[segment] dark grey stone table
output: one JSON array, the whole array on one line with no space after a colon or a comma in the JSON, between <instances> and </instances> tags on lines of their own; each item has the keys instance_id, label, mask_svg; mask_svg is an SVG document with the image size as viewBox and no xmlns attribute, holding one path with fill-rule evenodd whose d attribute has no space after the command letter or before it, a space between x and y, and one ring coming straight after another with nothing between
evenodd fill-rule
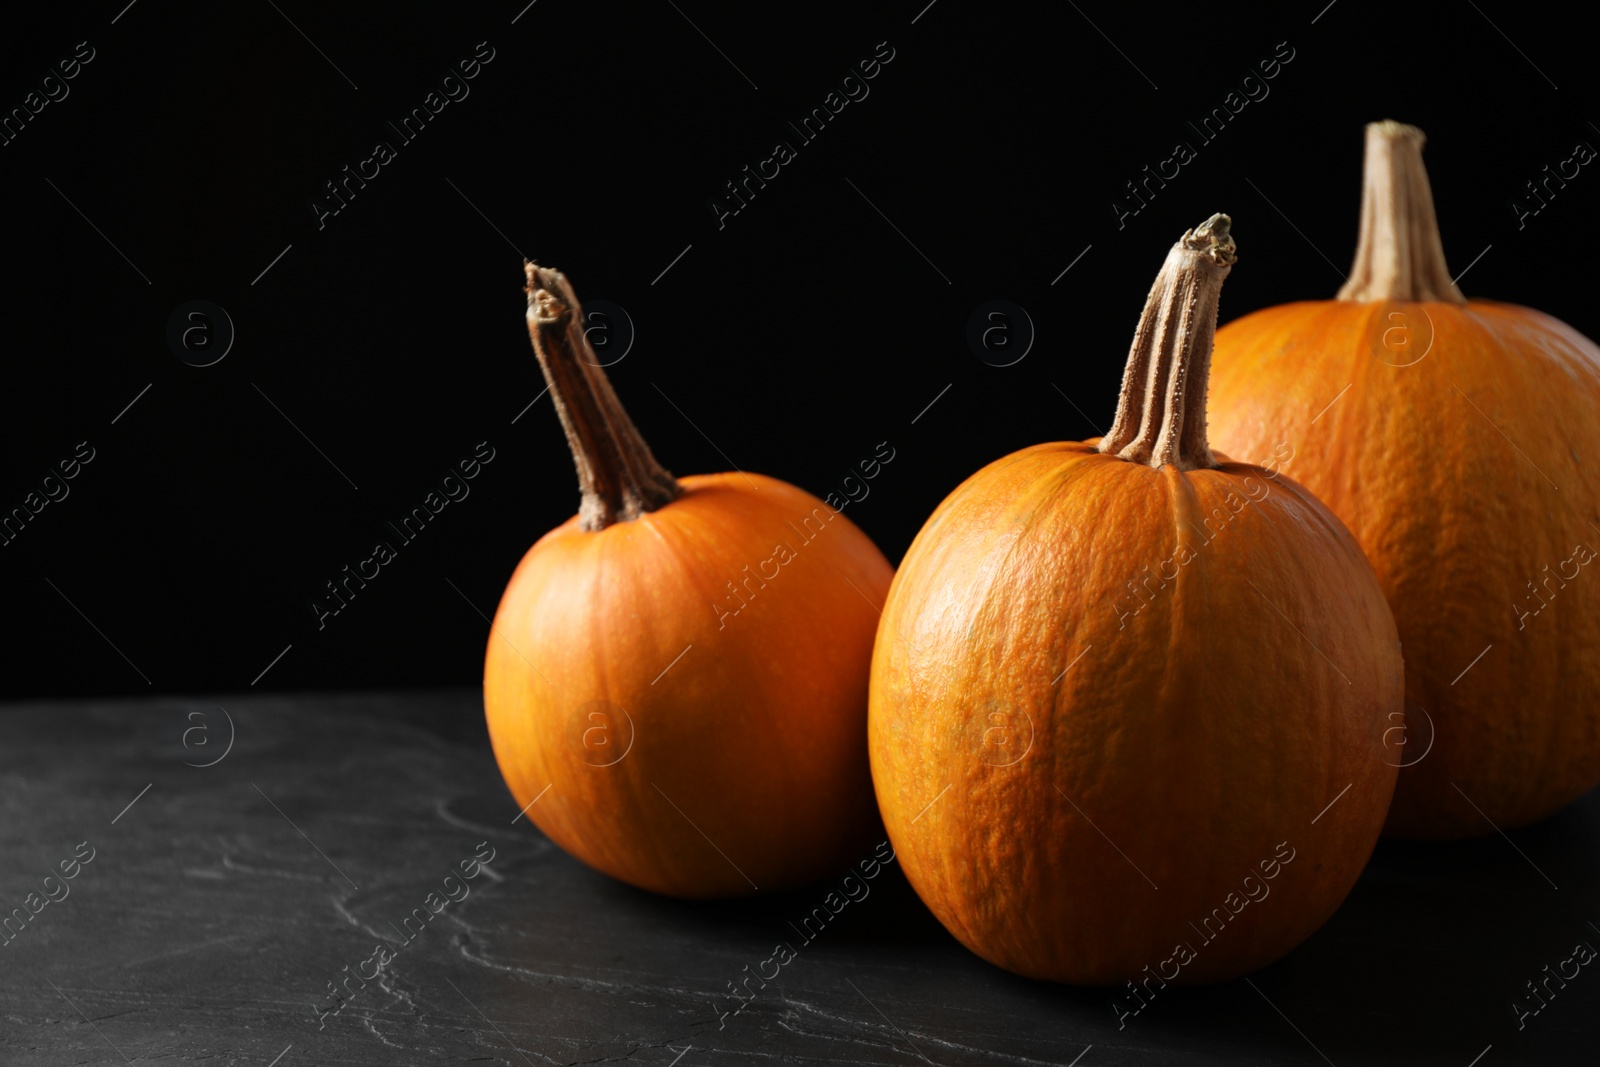
<instances>
[{"instance_id":1,"label":"dark grey stone table","mask_svg":"<svg viewBox=\"0 0 1600 1067\"><path fill-rule=\"evenodd\" d=\"M757 970L831 886L732 904L690 904L648 896L583 868L521 819L492 762L475 692L21 704L0 708L0 910L11 916L0 952L0 1065L187 1063L256 1065L486 1063L532 1065L626 1061L639 1064L1125 1064L1594 1064L1600 1061L1600 963L1561 983L1548 977L1582 940L1600 949L1600 794L1539 826L1464 844L1384 847L1334 920L1286 959L1246 980L1200 990L1165 989L1119 1030L1110 990L1075 990L1018 979L970 955L932 920L893 865L816 937L735 1015L728 985ZM1535 1006L1527 982L1545 981L1544 1008L1519 1020L1512 1002Z\"/></svg>"}]
</instances>

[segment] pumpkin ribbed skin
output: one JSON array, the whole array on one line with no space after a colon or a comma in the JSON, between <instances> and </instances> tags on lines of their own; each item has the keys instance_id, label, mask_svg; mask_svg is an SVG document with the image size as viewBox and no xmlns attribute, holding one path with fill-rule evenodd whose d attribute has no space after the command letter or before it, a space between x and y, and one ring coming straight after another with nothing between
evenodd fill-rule
<instances>
[{"instance_id":1,"label":"pumpkin ribbed skin","mask_svg":"<svg viewBox=\"0 0 1600 1067\"><path fill-rule=\"evenodd\" d=\"M908 879L942 924L978 955L1022 975L1079 984L1105 984L1136 978L1187 942L1196 954L1172 981L1196 983L1224 980L1276 960L1323 923L1352 887L1378 838L1397 772L1380 758L1387 716L1401 705L1402 669L1393 621L1366 561L1340 522L1291 480L1225 460L1215 469L1152 468L1097 452L1090 443L1052 443L1019 451L975 473L943 502L912 544L892 584L874 652L868 741L880 811ZM1264 900L1244 906L1211 942L1195 928L1268 861L1282 842L1299 857L1278 869Z\"/></svg>"},{"instance_id":2,"label":"pumpkin ribbed skin","mask_svg":"<svg viewBox=\"0 0 1600 1067\"><path fill-rule=\"evenodd\" d=\"M1537 311L1502 303L1297 302L1247 316L1217 331L1211 382L1210 426L1213 440L1230 454L1258 461L1293 451L1284 466L1347 524L1371 561L1394 612L1405 655L1410 744L1433 744L1425 757L1404 759L1387 831L1391 836L1445 838L1477 836L1535 821L1564 806L1600 782L1600 579L1584 561L1600 543L1600 349L1570 327ZM1391 745L1391 762L1405 750Z\"/></svg>"},{"instance_id":3,"label":"pumpkin ribbed skin","mask_svg":"<svg viewBox=\"0 0 1600 1067\"><path fill-rule=\"evenodd\" d=\"M527 813L546 835L581 861L635 886L684 898L724 897L803 884L845 866L871 839L874 805L863 737L867 675L878 612L892 569L873 543L845 517L793 485L759 475L734 474L682 477L683 496L660 508L596 532L583 531L576 518L544 536L522 559L500 603L488 645L484 693L490 735L497 761L520 806L550 789ZM748 603L741 609L728 584L736 584Z\"/></svg>"}]
</instances>

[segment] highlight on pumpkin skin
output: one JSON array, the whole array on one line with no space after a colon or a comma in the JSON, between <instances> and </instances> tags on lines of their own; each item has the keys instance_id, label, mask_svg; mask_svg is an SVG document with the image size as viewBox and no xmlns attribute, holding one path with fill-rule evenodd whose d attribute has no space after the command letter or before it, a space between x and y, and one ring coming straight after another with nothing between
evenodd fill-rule
<instances>
[{"instance_id":1,"label":"highlight on pumpkin skin","mask_svg":"<svg viewBox=\"0 0 1600 1067\"><path fill-rule=\"evenodd\" d=\"M874 652L868 729L872 771L885 827L910 884L949 932L982 958L1021 975L1080 985L1213 983L1248 973L1285 955L1330 917L1359 877L1381 831L1398 769L1384 761L1383 732L1403 705L1403 668L1392 615L1373 571L1348 531L1317 499L1284 476L1209 452L1204 409L1218 292L1236 257L1228 216L1216 215L1178 240L1155 278L1129 352L1116 425L1103 442L1046 442L995 460L960 484L929 517L906 554L888 594Z\"/></svg>"},{"instance_id":2,"label":"highlight on pumpkin skin","mask_svg":"<svg viewBox=\"0 0 1600 1067\"><path fill-rule=\"evenodd\" d=\"M578 514L537 540L507 583L491 627L484 667L485 712L496 760L518 807L557 845L591 867L646 890L687 898L717 898L780 890L824 878L878 839L865 737L866 695L873 638L893 570L869 538L837 510L791 484L746 472L674 477L656 459L621 404L584 334L582 304L563 273L528 261L525 266L528 332L572 452L581 494Z\"/></svg>"},{"instance_id":3,"label":"highlight on pumpkin skin","mask_svg":"<svg viewBox=\"0 0 1600 1067\"><path fill-rule=\"evenodd\" d=\"M1296 458L1287 470L1346 523L1375 567L1406 650L1407 741L1429 746L1426 757L1403 762L1385 832L1390 837L1445 840L1483 836L1542 820L1600 784L1600 583L1580 576L1598 546L1591 502L1600 497L1600 347L1564 323L1535 309L1464 297L1450 277L1423 152L1425 136L1415 127L1387 120L1366 126L1359 239L1349 279L1335 298L1293 303L1254 312L1217 331L1210 408L1213 438L1230 456L1261 457L1288 442Z\"/></svg>"}]
</instances>

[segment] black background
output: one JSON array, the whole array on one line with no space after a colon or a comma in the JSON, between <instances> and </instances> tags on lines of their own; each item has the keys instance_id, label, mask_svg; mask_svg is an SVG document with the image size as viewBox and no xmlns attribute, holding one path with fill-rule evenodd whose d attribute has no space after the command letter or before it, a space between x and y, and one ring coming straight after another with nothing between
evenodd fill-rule
<instances>
[{"instance_id":1,"label":"black background","mask_svg":"<svg viewBox=\"0 0 1600 1067\"><path fill-rule=\"evenodd\" d=\"M257 689L471 683L479 676L488 616L521 553L576 509L575 475L547 397L511 423L544 386L523 325L522 253L567 271L581 296L626 307L638 340L610 377L660 459L678 475L742 467L826 494L883 440L897 455L847 513L896 561L940 498L981 464L1039 440L1091 437L1108 425L1127 343L1148 286L1172 240L1216 210L1232 213L1242 257L1223 294L1223 321L1284 301L1332 297L1355 244L1363 122L1389 116L1424 127L1448 260L1468 293L1535 306L1600 336L1589 263L1600 181L1585 170L1521 230L1509 201L1581 139L1598 145L1591 38L1554 16L1503 3L1225 5L1009 5L958 1L767 6L674 3L211 4L116 0L10 13L0 52L0 106L9 111L82 40L96 56L1 154L8 386L0 397L0 509L16 507L84 439L97 458L0 553L7 696L244 689L287 647ZM428 530L319 631L311 601L481 440L497 457ZM1008 368L984 363L965 344L968 316L991 298L1022 305L1038 331L1028 357ZM237 329L228 357L206 369L185 365L166 344L168 315L195 298L222 305ZM495 57L410 145L387 129L485 40ZM895 57L810 145L787 131L883 40ZM1282 43L1294 56L1210 145L1187 128ZM784 138L799 155L721 230L707 201ZM1120 230L1111 200L1182 138L1199 154ZM383 139L398 157L319 229L309 203Z\"/></svg>"}]
</instances>

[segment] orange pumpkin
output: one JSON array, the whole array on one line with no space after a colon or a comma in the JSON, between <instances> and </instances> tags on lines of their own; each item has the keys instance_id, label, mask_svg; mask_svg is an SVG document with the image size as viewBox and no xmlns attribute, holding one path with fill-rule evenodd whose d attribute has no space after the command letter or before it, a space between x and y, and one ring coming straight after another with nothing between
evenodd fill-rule
<instances>
[{"instance_id":1,"label":"orange pumpkin","mask_svg":"<svg viewBox=\"0 0 1600 1067\"><path fill-rule=\"evenodd\" d=\"M874 655L868 739L880 811L908 879L941 923L978 955L1022 975L1080 984L1217 982L1281 957L1328 918L1354 883L1378 837L1397 772L1379 758L1386 714L1401 706L1402 667L1392 618L1369 566L1341 523L1298 484L1209 451L1205 426L1206 379L1219 290L1235 258L1228 217L1217 215L1174 245L1149 296L1130 352L1116 423L1101 442L1040 444L1000 459L971 476L940 505L909 548L891 588Z\"/></svg>"},{"instance_id":2,"label":"orange pumpkin","mask_svg":"<svg viewBox=\"0 0 1600 1067\"><path fill-rule=\"evenodd\" d=\"M1530 308L1463 298L1446 267L1422 154L1422 131L1391 121L1368 126L1360 243L1349 281L1334 301L1296 303L1252 313L1217 332L1211 399L1213 439L1235 456L1274 461L1318 495L1349 526L1375 568L1396 618L1406 660L1407 712L1390 730L1387 760L1402 766L1387 834L1415 838L1462 838L1530 823L1554 812L1600 783L1600 576L1586 571L1600 542L1600 348L1565 324Z\"/></svg>"},{"instance_id":3,"label":"orange pumpkin","mask_svg":"<svg viewBox=\"0 0 1600 1067\"><path fill-rule=\"evenodd\" d=\"M521 560L501 600L487 647L484 704L496 759L517 802L548 837L583 862L635 886L680 897L722 897L790 887L834 872L869 844L875 823L864 737L867 682L872 642L892 568L864 533L834 509L792 485L753 473L714 474L676 480L659 466L618 401L584 337L582 308L563 274L527 265L530 333L577 463L583 496L579 515L541 538Z\"/></svg>"}]
</instances>

